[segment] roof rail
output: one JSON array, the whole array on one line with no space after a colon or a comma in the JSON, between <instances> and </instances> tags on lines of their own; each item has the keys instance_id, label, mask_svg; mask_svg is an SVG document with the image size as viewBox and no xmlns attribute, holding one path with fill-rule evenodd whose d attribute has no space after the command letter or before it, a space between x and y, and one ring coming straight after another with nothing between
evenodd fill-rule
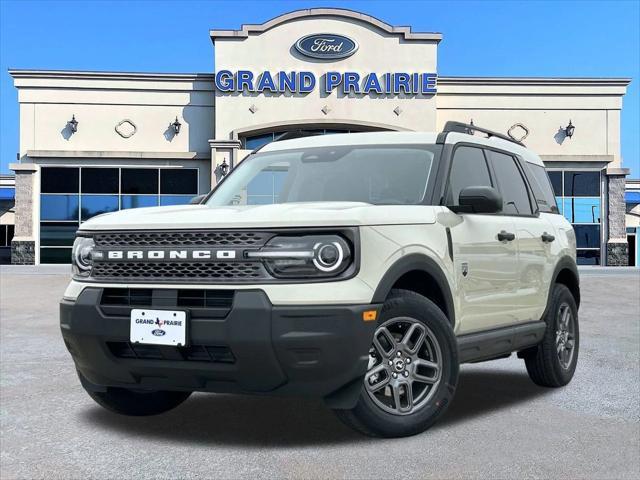
<instances>
[{"instance_id":1,"label":"roof rail","mask_svg":"<svg viewBox=\"0 0 640 480\"><path fill-rule=\"evenodd\" d=\"M523 143L508 136L500 133L471 124L467 124L455 121L447 121L442 132L438 137L438 143L444 143L447 133L452 132L462 133L472 135L476 131L484 133L489 137L496 137L519 145L525 147Z\"/></svg>"}]
</instances>

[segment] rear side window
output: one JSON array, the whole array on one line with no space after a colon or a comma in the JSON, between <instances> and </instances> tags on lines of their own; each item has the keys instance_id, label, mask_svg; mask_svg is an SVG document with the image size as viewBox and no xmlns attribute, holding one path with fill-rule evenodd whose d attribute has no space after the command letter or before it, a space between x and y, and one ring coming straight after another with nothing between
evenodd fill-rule
<instances>
[{"instance_id":1,"label":"rear side window","mask_svg":"<svg viewBox=\"0 0 640 480\"><path fill-rule=\"evenodd\" d=\"M511 215L530 215L533 213L526 184L514 157L494 151L486 151L491 159L497 182L503 198L503 213Z\"/></svg>"},{"instance_id":2,"label":"rear side window","mask_svg":"<svg viewBox=\"0 0 640 480\"><path fill-rule=\"evenodd\" d=\"M463 146L456 149L454 155L450 173L447 200L447 205L455 206L459 205L459 195L461 190L470 186L492 186L492 184L486 159L482 149L471 147Z\"/></svg>"},{"instance_id":3,"label":"rear side window","mask_svg":"<svg viewBox=\"0 0 640 480\"><path fill-rule=\"evenodd\" d=\"M553 213L559 213L556 203L555 198L548 175L544 167L527 162L524 162L528 170L527 175L540 212Z\"/></svg>"}]
</instances>

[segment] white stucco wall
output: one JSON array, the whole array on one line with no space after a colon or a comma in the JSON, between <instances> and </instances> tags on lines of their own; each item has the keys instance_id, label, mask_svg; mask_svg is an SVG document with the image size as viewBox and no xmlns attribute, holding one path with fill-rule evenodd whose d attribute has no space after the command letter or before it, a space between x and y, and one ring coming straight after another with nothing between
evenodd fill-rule
<instances>
[{"instance_id":1,"label":"white stucco wall","mask_svg":"<svg viewBox=\"0 0 640 480\"><path fill-rule=\"evenodd\" d=\"M318 80L328 71L353 71L363 75L373 72L381 75L388 72L435 73L437 65L437 42L433 40L404 40L400 34L391 34L366 22L351 18L304 17L277 25L261 33L251 33L245 38L215 38L215 63L217 72L224 69L235 71L242 69L256 72L300 71L304 70L313 72ZM232 130L257 128L274 123L352 123L369 122L405 129L415 129L417 125L426 130L434 130L436 101L434 96L377 95L373 96L351 94L346 97L335 91L328 95L322 94L319 81L315 90L305 95L277 94L232 94L216 93L216 138L232 138ZM345 59L329 61L316 60L301 56L292 46L298 39L312 33L329 33L345 35L357 41L360 47L355 54ZM396 107L401 107L400 116L393 112ZM253 104L257 108L254 114L249 109ZM326 115L321 110L326 106L330 109Z\"/></svg>"},{"instance_id":2,"label":"white stucco wall","mask_svg":"<svg viewBox=\"0 0 640 480\"><path fill-rule=\"evenodd\" d=\"M20 106L20 157L27 161L28 151L95 152L122 152L125 158L130 155L125 152L191 152L209 156L208 139L212 136L214 99L211 75L170 75L76 72L11 71L18 94ZM115 131L116 124L127 119L137 126L137 131L132 137L124 138ZM65 126L74 114L78 123L78 131L71 136ZM168 127L177 116L182 125L179 135L172 135Z\"/></svg>"},{"instance_id":3,"label":"white stucco wall","mask_svg":"<svg viewBox=\"0 0 640 480\"><path fill-rule=\"evenodd\" d=\"M573 156L575 161L607 161L611 167L620 167L620 113L622 106L622 97L626 91L627 80L605 79L536 79L458 78L444 77L439 80L437 100L437 128L441 129L449 119L468 123L472 118L475 125L506 133L513 124L521 123L531 131L525 140L526 145L548 161L571 161L565 156ZM563 132L570 120L576 128L573 138L566 138Z\"/></svg>"}]
</instances>

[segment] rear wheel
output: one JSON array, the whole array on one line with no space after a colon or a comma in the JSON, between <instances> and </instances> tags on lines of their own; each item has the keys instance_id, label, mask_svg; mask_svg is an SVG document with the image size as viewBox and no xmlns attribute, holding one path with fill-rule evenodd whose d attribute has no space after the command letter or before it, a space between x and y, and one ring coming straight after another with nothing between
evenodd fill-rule
<instances>
[{"instance_id":1,"label":"rear wheel","mask_svg":"<svg viewBox=\"0 0 640 480\"><path fill-rule=\"evenodd\" d=\"M380 321L375 333L370 351L370 360L357 405L353 410L336 410L337 414L345 423L362 433L373 436L396 437L416 434L428 429L446 409L455 391L458 375L457 344L448 319L434 303L422 296L410 291L394 290L383 306Z\"/></svg>"},{"instance_id":2,"label":"rear wheel","mask_svg":"<svg viewBox=\"0 0 640 480\"><path fill-rule=\"evenodd\" d=\"M553 387L562 387L570 382L576 369L579 349L579 335L578 312L575 300L569 289L564 284L554 284L547 312L544 319L547 325L545 335L542 342L536 347L525 352L524 356L527 370L532 381L540 386Z\"/></svg>"},{"instance_id":3,"label":"rear wheel","mask_svg":"<svg viewBox=\"0 0 640 480\"><path fill-rule=\"evenodd\" d=\"M112 412L124 415L133 416L147 416L160 414L170 410L176 407L182 403L190 396L191 392L161 391L135 391L122 388L108 387L106 392L96 392L87 390L87 392L94 401L104 408Z\"/></svg>"}]
</instances>

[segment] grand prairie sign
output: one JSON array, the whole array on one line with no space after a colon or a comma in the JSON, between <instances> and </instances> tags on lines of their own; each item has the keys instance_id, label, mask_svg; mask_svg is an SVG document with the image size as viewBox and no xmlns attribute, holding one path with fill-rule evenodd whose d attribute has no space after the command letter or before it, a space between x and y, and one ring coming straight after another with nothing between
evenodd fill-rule
<instances>
[{"instance_id":1,"label":"grand prairie sign","mask_svg":"<svg viewBox=\"0 0 640 480\"><path fill-rule=\"evenodd\" d=\"M429 72L369 72L341 71L329 70L324 73L303 70L299 71L267 71L257 72L250 70L230 70L222 69L215 74L215 86L219 93L289 93L308 94L317 89L327 95L335 91L343 94L396 96L400 95L419 96L433 96L436 92L437 74ZM303 56L319 60L331 61L343 59L355 54L359 47L356 41L344 35L325 33L307 35L296 41L293 46L296 51Z\"/></svg>"},{"instance_id":2,"label":"grand prairie sign","mask_svg":"<svg viewBox=\"0 0 640 480\"><path fill-rule=\"evenodd\" d=\"M373 72L364 74L351 71L344 72L330 71L317 77L315 73L310 71L284 71L274 72L266 71L257 73L249 70L220 70L215 75L215 86L218 91L224 93L234 92L243 93L296 93L307 94L319 88L324 94L330 94L335 90L347 95L352 93L365 95L376 94L391 96L402 95L434 95L436 91L437 73L419 73L395 72L377 73Z\"/></svg>"}]
</instances>

